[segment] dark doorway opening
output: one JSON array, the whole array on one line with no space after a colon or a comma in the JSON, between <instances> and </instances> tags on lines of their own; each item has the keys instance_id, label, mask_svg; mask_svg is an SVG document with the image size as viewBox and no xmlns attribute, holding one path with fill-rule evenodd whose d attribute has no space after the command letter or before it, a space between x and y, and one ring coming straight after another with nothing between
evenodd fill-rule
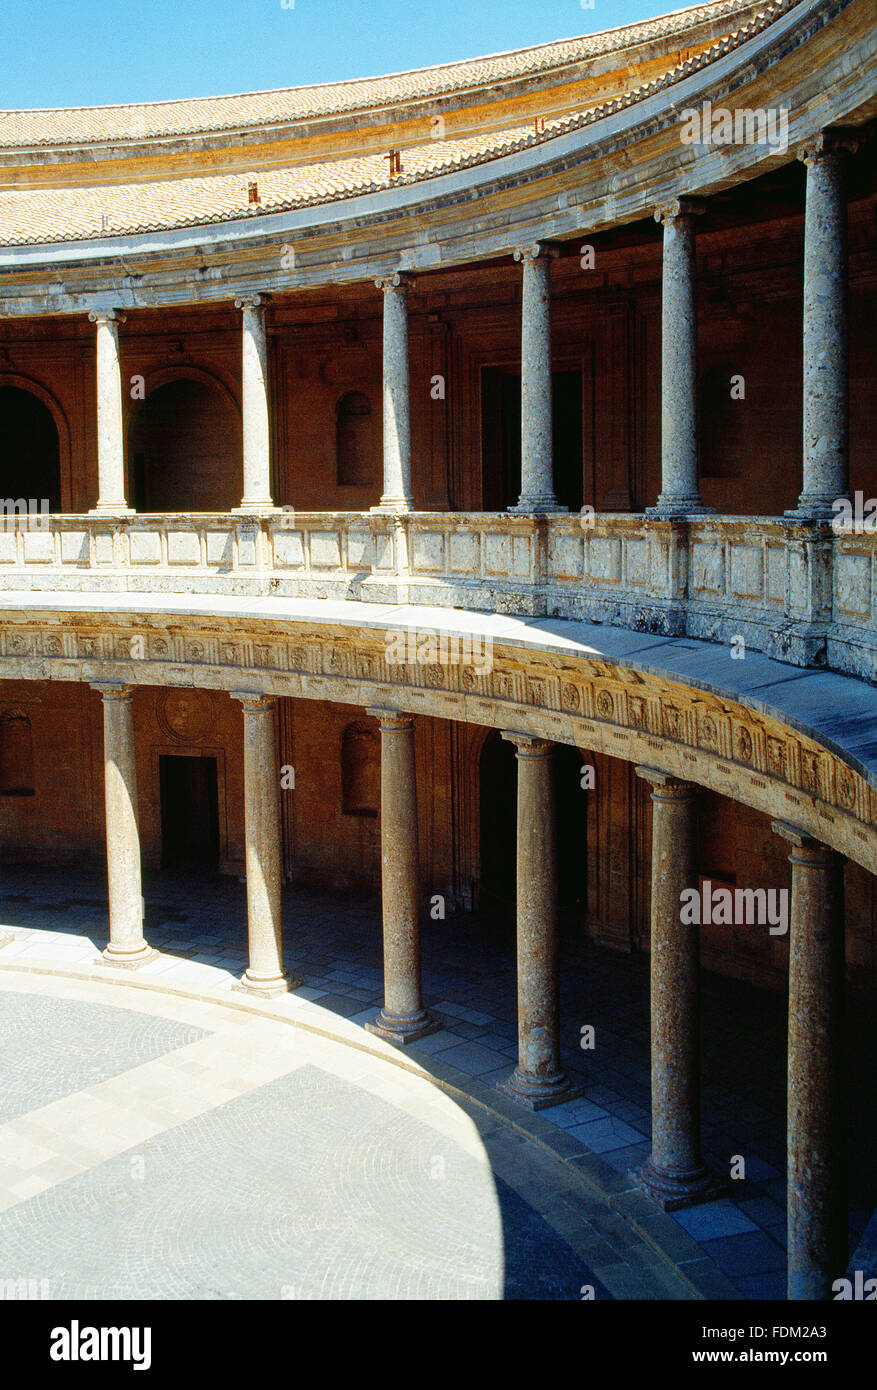
<instances>
[{"instance_id":1,"label":"dark doorway opening","mask_svg":"<svg viewBox=\"0 0 877 1390\"><path fill-rule=\"evenodd\" d=\"M41 400L27 390L11 386L0 386L0 496L13 499L35 499L37 511L41 510L43 499L48 499L48 512L61 512L60 448L57 429L50 410Z\"/></svg>"},{"instance_id":2,"label":"dark doorway opening","mask_svg":"<svg viewBox=\"0 0 877 1390\"><path fill-rule=\"evenodd\" d=\"M488 913L510 909L509 920L513 926L516 892L516 841L517 829L516 810L517 782L515 746L493 731L483 744L480 760L480 908Z\"/></svg>"},{"instance_id":3,"label":"dark doorway opening","mask_svg":"<svg viewBox=\"0 0 877 1390\"><path fill-rule=\"evenodd\" d=\"M178 378L157 387L138 406L130 424L128 446L131 463L131 496L135 510L149 512L195 512L228 511L240 501L242 445L241 421L229 400L216 388L199 380Z\"/></svg>"},{"instance_id":4,"label":"dark doorway opening","mask_svg":"<svg viewBox=\"0 0 877 1390\"><path fill-rule=\"evenodd\" d=\"M162 829L162 865L194 864L210 868L219 867L219 830L216 757L160 755L160 774Z\"/></svg>"},{"instance_id":5,"label":"dark doorway opening","mask_svg":"<svg viewBox=\"0 0 877 1390\"><path fill-rule=\"evenodd\" d=\"M482 371L481 424L482 454L482 504L485 511L501 511L517 504L521 490L521 373L502 367L484 367ZM560 505L579 512L583 503L583 381L581 368L552 372L553 423L553 447L555 494Z\"/></svg>"},{"instance_id":6,"label":"dark doorway opening","mask_svg":"<svg viewBox=\"0 0 877 1390\"><path fill-rule=\"evenodd\" d=\"M555 805L556 821L558 878L558 903L565 916L580 918L587 909L587 809L588 797L593 794L583 784L583 767L587 767L587 760L578 749L567 745L557 745L554 754Z\"/></svg>"}]
</instances>

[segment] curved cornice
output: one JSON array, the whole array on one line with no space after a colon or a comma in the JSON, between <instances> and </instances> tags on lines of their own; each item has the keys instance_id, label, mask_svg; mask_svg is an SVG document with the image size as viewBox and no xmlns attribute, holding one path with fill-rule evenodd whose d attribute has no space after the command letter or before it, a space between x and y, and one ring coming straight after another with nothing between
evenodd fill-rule
<instances>
[{"instance_id":1,"label":"curved cornice","mask_svg":"<svg viewBox=\"0 0 877 1390\"><path fill-rule=\"evenodd\" d=\"M716 651L704 642L657 640L560 621L513 620L435 610L302 603L150 603L127 596L112 604L104 595L93 605L43 596L16 609L16 595L7 595L0 632L0 679L95 681L237 690L400 710L531 734L643 764L686 778L802 828L871 871L877 872L877 715L872 694L851 678L794 671L758 656L717 669ZM472 648L468 662L389 660L388 633L407 632L408 623L417 633L454 634L493 645Z\"/></svg>"},{"instance_id":2,"label":"curved cornice","mask_svg":"<svg viewBox=\"0 0 877 1390\"><path fill-rule=\"evenodd\" d=\"M366 280L399 268L424 271L508 254L517 243L535 238L566 240L651 215L654 206L678 194L715 193L793 159L796 145L829 124L860 123L874 114L877 79L877 38L869 0L802 0L753 37L712 57L709 63L695 62L657 90L600 115L573 118L559 134L532 136L507 154L474 160L460 168L318 204L203 226L0 252L0 314L79 313L99 302L130 308L228 300L255 287L276 292ZM681 112L704 101L754 109L789 105L788 150L753 145L697 147L680 141Z\"/></svg>"}]
</instances>

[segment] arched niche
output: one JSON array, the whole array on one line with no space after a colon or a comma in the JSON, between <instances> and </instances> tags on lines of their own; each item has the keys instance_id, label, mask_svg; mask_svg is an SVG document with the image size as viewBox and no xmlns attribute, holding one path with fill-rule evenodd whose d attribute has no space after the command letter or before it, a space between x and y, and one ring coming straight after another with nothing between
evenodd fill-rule
<instances>
[{"instance_id":1,"label":"arched niche","mask_svg":"<svg viewBox=\"0 0 877 1390\"><path fill-rule=\"evenodd\" d=\"M136 510L146 512L225 512L240 504L242 492L242 431L240 410L231 392L219 379L199 369L187 366L168 368L150 375L144 384L145 399L133 402L128 425L129 497Z\"/></svg>"},{"instance_id":2,"label":"arched niche","mask_svg":"<svg viewBox=\"0 0 877 1390\"><path fill-rule=\"evenodd\" d=\"M367 395L359 390L351 390L341 396L336 405L336 481L339 486L369 486L377 480L376 462L372 449L371 404Z\"/></svg>"},{"instance_id":3,"label":"arched niche","mask_svg":"<svg viewBox=\"0 0 877 1390\"><path fill-rule=\"evenodd\" d=\"M342 735L341 750L342 814L366 817L377 817L380 805L380 745L378 732L366 723L356 722L345 727Z\"/></svg>"}]
</instances>

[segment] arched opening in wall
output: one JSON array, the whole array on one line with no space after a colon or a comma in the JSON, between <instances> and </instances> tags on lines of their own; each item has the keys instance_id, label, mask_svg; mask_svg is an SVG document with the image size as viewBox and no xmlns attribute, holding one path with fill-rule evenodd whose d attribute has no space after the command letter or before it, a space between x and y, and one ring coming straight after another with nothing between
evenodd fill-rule
<instances>
[{"instance_id":1,"label":"arched opening in wall","mask_svg":"<svg viewBox=\"0 0 877 1390\"><path fill-rule=\"evenodd\" d=\"M24 714L16 711L7 711L0 714L0 796L19 797L34 795L33 776L33 745L30 719Z\"/></svg>"},{"instance_id":2,"label":"arched opening in wall","mask_svg":"<svg viewBox=\"0 0 877 1390\"><path fill-rule=\"evenodd\" d=\"M745 382L739 374L739 368L723 361L708 368L701 379L699 397L699 463L701 476L708 478L736 478L741 476L743 461L747 456L747 439L745 398L740 393L745 390Z\"/></svg>"},{"instance_id":3,"label":"arched opening in wall","mask_svg":"<svg viewBox=\"0 0 877 1390\"><path fill-rule=\"evenodd\" d=\"M373 818L378 816L380 804L380 784L381 780L379 735L375 729L360 723L354 723L345 728L342 735L341 752L342 814Z\"/></svg>"},{"instance_id":4,"label":"arched opening in wall","mask_svg":"<svg viewBox=\"0 0 877 1390\"><path fill-rule=\"evenodd\" d=\"M194 512L227 511L240 503L242 491L242 422L229 396L218 386L204 379L185 377L159 384L136 409L129 430L130 496L138 512Z\"/></svg>"},{"instance_id":5,"label":"arched opening in wall","mask_svg":"<svg viewBox=\"0 0 877 1390\"><path fill-rule=\"evenodd\" d=\"M55 513L61 511L61 475L59 435L51 411L38 397L27 390L16 386L2 385L0 389L0 496L17 502L24 498L24 509Z\"/></svg>"},{"instance_id":6,"label":"arched opening in wall","mask_svg":"<svg viewBox=\"0 0 877 1390\"><path fill-rule=\"evenodd\" d=\"M370 445L370 428L371 406L369 399L363 391L356 390L345 393L336 404L336 481L339 486L370 486L376 479L377 474L376 463Z\"/></svg>"}]
</instances>

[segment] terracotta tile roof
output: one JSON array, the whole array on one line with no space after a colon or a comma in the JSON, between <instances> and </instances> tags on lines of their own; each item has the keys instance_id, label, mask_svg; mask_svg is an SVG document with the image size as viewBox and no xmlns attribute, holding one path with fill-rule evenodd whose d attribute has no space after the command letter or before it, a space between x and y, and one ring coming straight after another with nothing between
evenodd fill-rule
<instances>
[{"instance_id":1,"label":"terracotta tile roof","mask_svg":"<svg viewBox=\"0 0 877 1390\"><path fill-rule=\"evenodd\" d=\"M273 125L304 119L381 108L532 76L646 43L682 34L702 23L738 14L752 7L752 0L715 0L658 18L591 35L487 57L368 79L228 96L132 105L11 111L0 111L0 148L28 148L149 139Z\"/></svg>"},{"instance_id":2,"label":"terracotta tile roof","mask_svg":"<svg viewBox=\"0 0 877 1390\"><path fill-rule=\"evenodd\" d=\"M167 179L77 187L33 186L0 191L0 245L15 246L75 241L210 224L307 207L417 182L476 165L550 140L565 132L581 128L648 97L715 60L769 24L798 0L777 0L743 28L713 45L709 50L616 99L566 117L546 121L544 130L536 134L532 124L458 139L432 140L402 149L403 173L391 177L386 155L372 154L272 169L260 169L257 176L260 204L248 203L247 175L238 172L183 176Z\"/></svg>"}]
</instances>

